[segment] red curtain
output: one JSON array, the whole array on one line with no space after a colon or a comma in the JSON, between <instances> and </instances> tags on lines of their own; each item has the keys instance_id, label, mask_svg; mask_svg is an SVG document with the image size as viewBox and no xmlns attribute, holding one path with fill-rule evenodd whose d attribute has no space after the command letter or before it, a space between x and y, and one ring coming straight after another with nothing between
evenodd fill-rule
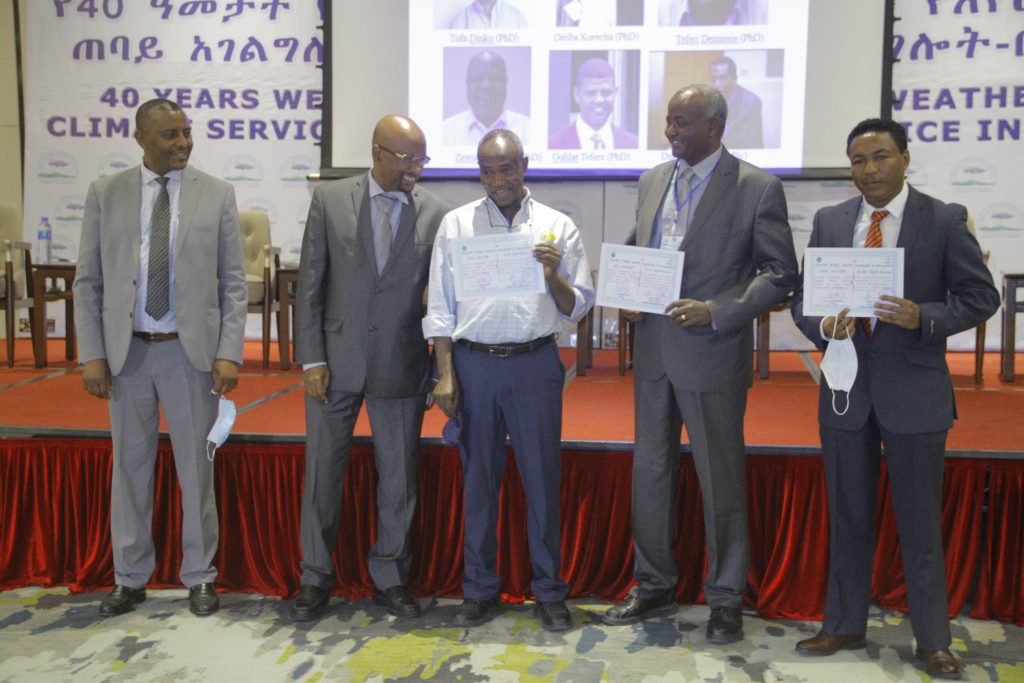
<instances>
[{"instance_id":1,"label":"red curtain","mask_svg":"<svg viewBox=\"0 0 1024 683\"><path fill-rule=\"evenodd\" d=\"M13 439L0 442L0 587L65 584L75 591L111 586L113 577L109 530L110 444L99 440ZM751 549L748 604L767 618L819 619L823 608L828 542L826 491L819 456L749 456L748 461L748 507ZM302 444L228 444L217 453L216 484L221 525L218 584L225 589L286 596L296 592L300 575L298 533L304 457ZM1024 622L1024 462L949 458L943 494L943 529L952 614L962 609L975 578L978 588L972 617ZM629 453L567 451L562 454L562 526L563 572L573 596L593 595L606 600L619 600L633 583L630 515L631 457ZM421 449L419 502L412 533L411 587L416 594L460 595L462 567L462 480L457 450L427 445ZM369 597L373 587L365 565L376 527L376 477L370 445L354 447L345 484L339 544L334 557L338 571L334 592L351 600ZM675 597L685 603L701 602L705 554L700 489L691 459L683 456L676 493L675 555L681 571ZM498 563L504 597L515 602L528 596L531 573L525 534L526 505L512 456L502 491ZM156 471L153 530L158 559L152 587L177 586L180 561L180 502L169 444L161 441ZM880 486L874 590L881 604L905 609L905 593L885 475ZM988 513L982 534L982 511L987 501Z\"/></svg>"}]
</instances>

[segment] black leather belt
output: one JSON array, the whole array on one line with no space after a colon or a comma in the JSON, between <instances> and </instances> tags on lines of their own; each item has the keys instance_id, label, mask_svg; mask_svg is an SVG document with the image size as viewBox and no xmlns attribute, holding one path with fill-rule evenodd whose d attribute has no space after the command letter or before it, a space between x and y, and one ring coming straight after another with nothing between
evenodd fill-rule
<instances>
[{"instance_id":1,"label":"black leather belt","mask_svg":"<svg viewBox=\"0 0 1024 683\"><path fill-rule=\"evenodd\" d=\"M534 351L554 341L556 335L552 334L528 342L512 344L485 344L459 338L456 343L473 351L483 352L495 357L501 357L505 358L516 356Z\"/></svg>"},{"instance_id":2,"label":"black leather belt","mask_svg":"<svg viewBox=\"0 0 1024 683\"><path fill-rule=\"evenodd\" d=\"M162 342L177 339L179 335L177 332L165 333L152 333L140 331L133 331L132 336L148 343Z\"/></svg>"}]
</instances>

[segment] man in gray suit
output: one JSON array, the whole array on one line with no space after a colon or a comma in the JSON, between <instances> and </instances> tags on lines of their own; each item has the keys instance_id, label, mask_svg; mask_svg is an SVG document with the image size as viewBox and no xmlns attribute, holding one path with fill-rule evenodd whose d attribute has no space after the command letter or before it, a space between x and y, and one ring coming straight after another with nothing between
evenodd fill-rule
<instances>
[{"instance_id":1,"label":"man in gray suit","mask_svg":"<svg viewBox=\"0 0 1024 683\"><path fill-rule=\"evenodd\" d=\"M781 181L732 156L720 143L728 112L723 94L708 85L691 85L677 92L668 104L666 134L676 159L655 167L640 178L636 226L630 240L637 245L685 252L680 298L667 305L664 315L629 314L636 322L634 362L636 441L633 464L632 512L637 586L625 600L607 611L603 622L614 625L634 623L650 617L674 613L677 572L672 550L681 427L685 423L702 492L708 561L705 594L712 611L705 638L719 645L743 638L741 605L749 566L743 427L747 391L752 383L753 319L784 298L796 283L797 266Z\"/></svg>"},{"instance_id":2,"label":"man in gray suit","mask_svg":"<svg viewBox=\"0 0 1024 683\"><path fill-rule=\"evenodd\" d=\"M229 184L186 166L193 146L190 122L175 102L156 98L145 103L137 110L135 139L143 150L143 165L91 183L87 196L75 282L75 317L85 390L109 401L113 447L111 526L116 586L99 606L103 616L122 614L146 599L145 587L155 567L155 552L151 534L153 472L159 433L159 403L167 419L181 492L183 518L181 580L189 589L190 611L202 617L218 610L212 562L218 543L218 520L213 482L213 464L206 456L206 437L217 416L219 396L235 388L243 349L247 296L235 195Z\"/></svg>"},{"instance_id":3,"label":"man in gray suit","mask_svg":"<svg viewBox=\"0 0 1024 683\"><path fill-rule=\"evenodd\" d=\"M959 679L962 667L949 650L951 640L940 522L946 435L956 416L953 389L945 355L947 338L984 322L995 313L1001 302L976 240L967 228L965 208L926 196L904 182L909 156L905 129L896 122L870 118L856 125L846 142L853 180L862 195L816 213L808 247L898 247L904 250L904 297L883 295L875 305L875 318L850 318L845 310L824 318L804 315L802 287L794 293L792 316L805 335L823 350L834 340L852 338L857 360L856 378L848 396L848 408L841 416L834 411L831 390L821 382L818 414L829 503L830 561L824 620L819 634L796 644L798 653L827 656L841 649L863 648L871 589L876 492L883 442L905 571L910 616L917 645L916 654L932 677Z\"/></svg>"},{"instance_id":4,"label":"man in gray suit","mask_svg":"<svg viewBox=\"0 0 1024 683\"><path fill-rule=\"evenodd\" d=\"M296 305L296 358L303 365L306 396L307 451L301 518L302 575L300 592L291 605L295 620L313 620L325 611L335 576L331 555L337 543L343 481L357 416L365 400L373 435L375 461L379 479L377 540L369 555L369 570L375 586L374 600L399 617L416 616L421 610L407 587L409 564L408 534L416 503L418 447L429 378L429 356L421 325L433 238L448 207L432 194L416 185L427 158L424 134L412 120L402 116L386 116L376 124L372 141L373 168L367 174L318 186L314 192L303 238Z\"/></svg>"}]
</instances>

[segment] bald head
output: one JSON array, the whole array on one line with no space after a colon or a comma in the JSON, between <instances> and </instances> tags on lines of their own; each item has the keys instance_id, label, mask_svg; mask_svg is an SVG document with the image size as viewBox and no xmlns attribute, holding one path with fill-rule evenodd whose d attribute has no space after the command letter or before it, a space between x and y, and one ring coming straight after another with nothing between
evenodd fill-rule
<instances>
[{"instance_id":1,"label":"bald head","mask_svg":"<svg viewBox=\"0 0 1024 683\"><path fill-rule=\"evenodd\" d=\"M374 129L372 139L372 151L373 165L371 172L375 181L386 191L411 191L417 182L427 160L425 136L419 126L410 118L400 115L389 115L380 119Z\"/></svg>"},{"instance_id":2,"label":"bald head","mask_svg":"<svg viewBox=\"0 0 1024 683\"><path fill-rule=\"evenodd\" d=\"M477 119L488 127L495 122L504 108L507 92L507 73L505 61L499 55L485 50L473 56L467 67L466 83L467 89L467 101Z\"/></svg>"}]
</instances>

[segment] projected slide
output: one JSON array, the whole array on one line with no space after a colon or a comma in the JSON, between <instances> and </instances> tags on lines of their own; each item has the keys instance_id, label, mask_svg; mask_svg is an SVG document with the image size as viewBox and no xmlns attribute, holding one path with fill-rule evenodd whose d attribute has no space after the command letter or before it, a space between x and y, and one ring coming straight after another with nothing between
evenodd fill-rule
<instances>
[{"instance_id":1,"label":"projected slide","mask_svg":"<svg viewBox=\"0 0 1024 683\"><path fill-rule=\"evenodd\" d=\"M671 157L663 132L667 102L678 89L693 82L713 84L727 96L730 113L723 141L732 152L758 165L771 168L802 168L805 158L805 100L807 85L809 0L415 0L409 3L409 71L408 112L427 132L432 169L475 169L477 141L491 128L508 128L522 136L533 169L562 173L604 173L648 168Z\"/></svg>"}]
</instances>

